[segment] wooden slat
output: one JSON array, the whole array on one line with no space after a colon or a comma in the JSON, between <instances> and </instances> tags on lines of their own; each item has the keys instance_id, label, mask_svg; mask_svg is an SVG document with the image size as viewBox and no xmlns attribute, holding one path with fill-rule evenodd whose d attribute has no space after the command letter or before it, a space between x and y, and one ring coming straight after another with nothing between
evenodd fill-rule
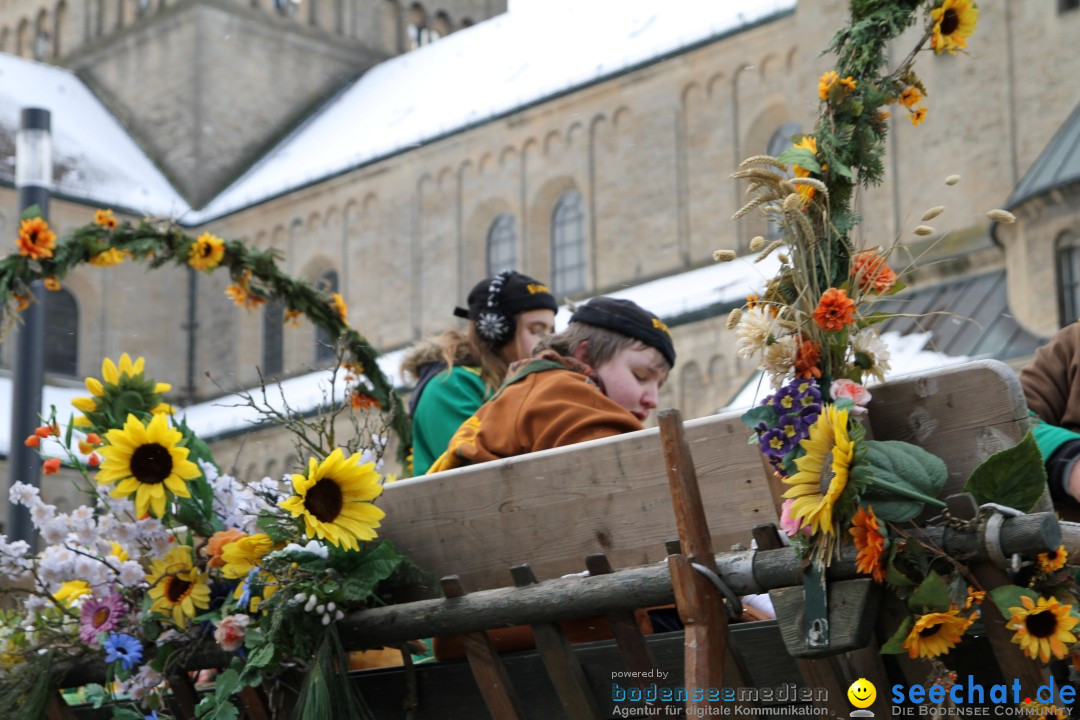
<instances>
[{"instance_id":1,"label":"wooden slat","mask_svg":"<svg viewBox=\"0 0 1080 720\"><path fill-rule=\"evenodd\" d=\"M502 661L485 632L465 633L464 638L465 653L475 681L487 708L494 720L523 720L527 717L524 708L514 690ZM441 579L440 583L445 596L449 599L461 597L467 594L458 576L448 576Z\"/></svg>"},{"instance_id":2,"label":"wooden slat","mask_svg":"<svg viewBox=\"0 0 1080 720\"><path fill-rule=\"evenodd\" d=\"M647 678L656 678L656 662L650 651L633 612L629 611L619 611L606 614L608 622L628 671L639 674L634 679L637 685L642 686L648 684ZM586 557L586 566L591 576L610 574L613 570L607 558L602 553Z\"/></svg>"},{"instance_id":3,"label":"wooden slat","mask_svg":"<svg viewBox=\"0 0 1080 720\"><path fill-rule=\"evenodd\" d=\"M674 515L667 489L657 428L390 484L379 502L388 514L379 533L435 576L458 573L473 590L507 586L505 568L527 561L541 577L555 577L579 570L581 557L603 551L615 567L629 567L663 560L663 543L675 535ZM958 487L980 460L1020 439L1027 428L1026 411L1016 378L1007 366L993 361L979 361L874 387L870 414L875 438L911 440L942 456L950 468L950 488ZM777 519L757 449L746 442L749 432L735 412L685 422L685 435L694 459L706 516L712 521L712 544L718 551L747 540L753 526Z\"/></svg>"},{"instance_id":4,"label":"wooden slat","mask_svg":"<svg viewBox=\"0 0 1080 720\"><path fill-rule=\"evenodd\" d=\"M570 720L599 720L602 716L579 660L558 623L541 623L532 625L536 646L543 659L544 665ZM512 575L517 588L538 583L534 573L526 563L512 568Z\"/></svg>"}]
</instances>

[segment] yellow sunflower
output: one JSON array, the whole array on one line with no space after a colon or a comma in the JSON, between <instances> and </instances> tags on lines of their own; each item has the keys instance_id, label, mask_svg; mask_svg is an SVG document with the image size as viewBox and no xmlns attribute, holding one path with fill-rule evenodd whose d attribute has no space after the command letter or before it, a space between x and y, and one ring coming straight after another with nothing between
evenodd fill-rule
<instances>
[{"instance_id":1,"label":"yellow sunflower","mask_svg":"<svg viewBox=\"0 0 1080 720\"><path fill-rule=\"evenodd\" d=\"M790 511L792 519L810 527L813 533L823 532L830 535L834 533L833 506L846 488L853 455L854 445L847 433L848 410L842 410L828 404L810 430L810 435L800 443L807 454L796 460L798 471L795 475L784 479L785 483L793 486L785 492L784 498L795 498Z\"/></svg>"},{"instance_id":2,"label":"yellow sunflower","mask_svg":"<svg viewBox=\"0 0 1080 720\"><path fill-rule=\"evenodd\" d=\"M89 261L93 266L105 267L119 265L125 260L126 256L125 252L117 248L110 248L92 256Z\"/></svg>"},{"instance_id":3,"label":"yellow sunflower","mask_svg":"<svg viewBox=\"0 0 1080 720\"><path fill-rule=\"evenodd\" d=\"M1071 605L1061 605L1057 599L1039 597L1037 603L1024 594L1021 598L1022 607L1010 607L1011 618L1006 627L1017 631L1011 641L1017 644L1030 659L1038 659L1047 664L1052 656L1058 659L1064 658L1068 651L1067 644L1075 643L1077 639L1071 631L1080 620L1071 615Z\"/></svg>"},{"instance_id":4,"label":"yellow sunflower","mask_svg":"<svg viewBox=\"0 0 1080 720\"><path fill-rule=\"evenodd\" d=\"M812 136L806 135L798 142L793 145L794 148L809 150L816 156L817 150L816 139ZM800 185L798 190L803 200L804 205L810 202L814 196L815 192L814 188L808 185ZM799 178L809 177L812 172L796 164L793 164L792 168L794 175Z\"/></svg>"},{"instance_id":5,"label":"yellow sunflower","mask_svg":"<svg viewBox=\"0 0 1080 720\"><path fill-rule=\"evenodd\" d=\"M902 646L912 659L936 657L945 654L959 643L963 635L972 623L972 619L959 616L959 611L955 608L943 613L929 613L921 616L917 619Z\"/></svg>"},{"instance_id":6,"label":"yellow sunflower","mask_svg":"<svg viewBox=\"0 0 1080 720\"><path fill-rule=\"evenodd\" d=\"M92 593L88 583L83 580L64 581L60 587L52 596L67 607L71 607L77 599L83 596L88 596Z\"/></svg>"},{"instance_id":7,"label":"yellow sunflower","mask_svg":"<svg viewBox=\"0 0 1080 720\"><path fill-rule=\"evenodd\" d=\"M332 293L332 305L343 323L348 324L347 319L347 305L343 297L340 293Z\"/></svg>"},{"instance_id":8,"label":"yellow sunflower","mask_svg":"<svg viewBox=\"0 0 1080 720\"><path fill-rule=\"evenodd\" d=\"M105 460L97 474L97 482L102 485L116 483L116 488L110 493L112 497L125 497L134 493L137 516L144 517L151 510L156 517L163 517L166 507L167 491L177 497L191 497L185 481L200 477L201 472L196 464L188 460L189 448L179 446L182 436L178 430L169 427L164 414L156 414L146 426L134 415L129 414L123 428L110 430L106 435L107 444L98 450Z\"/></svg>"},{"instance_id":9,"label":"yellow sunflower","mask_svg":"<svg viewBox=\"0 0 1080 720\"><path fill-rule=\"evenodd\" d=\"M153 601L151 610L167 617L171 617L175 625L181 629L186 628L188 621L196 615L198 609L208 609L210 602L210 590L206 583L204 574L194 565L191 546L179 546L172 549L163 560L157 560L152 563L150 573L145 577L150 584L149 595Z\"/></svg>"},{"instance_id":10,"label":"yellow sunflower","mask_svg":"<svg viewBox=\"0 0 1080 720\"><path fill-rule=\"evenodd\" d=\"M932 30L931 46L937 54L946 51L955 56L957 49L964 49L967 45L967 38L971 36L975 29L979 12L972 0L944 0L941 6L931 11L931 17L934 23Z\"/></svg>"},{"instance_id":11,"label":"yellow sunflower","mask_svg":"<svg viewBox=\"0 0 1080 720\"><path fill-rule=\"evenodd\" d=\"M1062 544L1058 549L1045 553L1040 553L1037 557L1039 569L1042 573L1050 573L1061 569L1066 564L1068 557L1068 553Z\"/></svg>"},{"instance_id":12,"label":"yellow sunflower","mask_svg":"<svg viewBox=\"0 0 1080 720\"><path fill-rule=\"evenodd\" d=\"M219 265L224 256L225 250L224 240L209 233L202 233L190 247L188 258L188 265L197 270L212 270Z\"/></svg>"},{"instance_id":13,"label":"yellow sunflower","mask_svg":"<svg viewBox=\"0 0 1080 720\"><path fill-rule=\"evenodd\" d=\"M358 541L374 539L385 512L369 502L381 494L383 489L373 463L361 464L359 452L346 459L341 449L336 449L321 463L310 457L308 475L292 474L292 482L295 495L279 504L295 517L303 516L307 534L310 538L323 538L337 546L355 550L359 548Z\"/></svg>"},{"instance_id":14,"label":"yellow sunflower","mask_svg":"<svg viewBox=\"0 0 1080 720\"><path fill-rule=\"evenodd\" d=\"M75 425L82 427L94 427L101 431L119 426L129 413L172 414L173 408L162 400L162 395L172 390L170 384L157 382L144 376L144 360L141 356L133 362L128 354L124 352L119 359L119 368L109 357L102 361L102 380L88 376L84 382L92 397L80 397L72 400L72 405L85 415L75 418Z\"/></svg>"},{"instance_id":15,"label":"yellow sunflower","mask_svg":"<svg viewBox=\"0 0 1080 720\"><path fill-rule=\"evenodd\" d=\"M22 220L19 229L17 243L20 255L28 257L34 260L52 258L56 245L56 234L50 228L46 220L38 217Z\"/></svg>"},{"instance_id":16,"label":"yellow sunflower","mask_svg":"<svg viewBox=\"0 0 1080 720\"><path fill-rule=\"evenodd\" d=\"M223 546L221 556L223 563L223 573L226 578L236 579L246 577L249 571L259 566L262 560L273 548L273 542L267 534L256 534L239 538Z\"/></svg>"},{"instance_id":17,"label":"yellow sunflower","mask_svg":"<svg viewBox=\"0 0 1080 720\"><path fill-rule=\"evenodd\" d=\"M111 209L98 209L95 214L94 222L98 225L107 229L114 229L118 223Z\"/></svg>"}]
</instances>

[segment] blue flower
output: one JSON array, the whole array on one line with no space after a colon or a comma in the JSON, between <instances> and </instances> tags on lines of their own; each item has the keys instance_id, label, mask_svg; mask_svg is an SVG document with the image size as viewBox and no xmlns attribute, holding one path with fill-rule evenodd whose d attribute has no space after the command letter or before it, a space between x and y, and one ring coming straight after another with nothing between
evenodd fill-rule
<instances>
[{"instance_id":1,"label":"blue flower","mask_svg":"<svg viewBox=\"0 0 1080 720\"><path fill-rule=\"evenodd\" d=\"M104 648L106 652L106 662L114 662L119 660L124 670L131 670L141 662L143 649L138 640L131 635L125 634L111 633L104 643Z\"/></svg>"},{"instance_id":2,"label":"blue flower","mask_svg":"<svg viewBox=\"0 0 1080 720\"><path fill-rule=\"evenodd\" d=\"M251 584L258 571L257 567L248 572L246 579L241 584L241 594L238 603L238 608L243 611L248 611L251 600L252 589Z\"/></svg>"}]
</instances>

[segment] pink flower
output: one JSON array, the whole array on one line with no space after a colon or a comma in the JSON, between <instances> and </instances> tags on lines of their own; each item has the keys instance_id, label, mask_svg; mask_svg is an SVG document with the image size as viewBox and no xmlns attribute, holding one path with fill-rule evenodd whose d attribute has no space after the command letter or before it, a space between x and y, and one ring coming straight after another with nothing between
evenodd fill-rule
<instances>
[{"instance_id":1,"label":"pink flower","mask_svg":"<svg viewBox=\"0 0 1080 720\"><path fill-rule=\"evenodd\" d=\"M833 381L831 386L830 393L834 400L849 399L854 402L856 406L865 407L871 399L871 394L862 386L851 380L842 378Z\"/></svg>"},{"instance_id":2,"label":"pink flower","mask_svg":"<svg viewBox=\"0 0 1080 720\"><path fill-rule=\"evenodd\" d=\"M218 624L214 633L214 638L225 651L232 652L240 648L243 644L247 627L251 618L242 614L235 614L224 617Z\"/></svg>"},{"instance_id":3,"label":"pink flower","mask_svg":"<svg viewBox=\"0 0 1080 720\"><path fill-rule=\"evenodd\" d=\"M791 508L795 501L793 497L784 501L782 508L782 514L780 520L780 527L790 538L801 532L805 536L809 537L811 534L811 529L809 525L803 525L800 519L791 517Z\"/></svg>"},{"instance_id":4,"label":"pink flower","mask_svg":"<svg viewBox=\"0 0 1080 720\"><path fill-rule=\"evenodd\" d=\"M85 601L82 605L80 613L81 618L80 639L87 644L96 644L99 633L111 632L117 629L121 618L127 614L128 609L118 594L113 594L105 598L101 599L93 597Z\"/></svg>"}]
</instances>

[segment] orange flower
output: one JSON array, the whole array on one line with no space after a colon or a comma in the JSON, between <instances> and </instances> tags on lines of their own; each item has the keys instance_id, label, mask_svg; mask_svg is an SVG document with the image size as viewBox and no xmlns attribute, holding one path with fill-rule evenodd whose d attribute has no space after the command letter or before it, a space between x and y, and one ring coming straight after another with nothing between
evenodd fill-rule
<instances>
[{"instance_id":1,"label":"orange flower","mask_svg":"<svg viewBox=\"0 0 1080 720\"><path fill-rule=\"evenodd\" d=\"M233 301L238 306L250 309L256 308L266 303L266 299L251 292L250 284L251 270L245 270L237 283L228 285L225 292Z\"/></svg>"},{"instance_id":2,"label":"orange flower","mask_svg":"<svg viewBox=\"0 0 1080 720\"><path fill-rule=\"evenodd\" d=\"M96 452L90 454L87 460L88 466L96 468L101 464L101 458Z\"/></svg>"},{"instance_id":3,"label":"orange flower","mask_svg":"<svg viewBox=\"0 0 1080 720\"><path fill-rule=\"evenodd\" d=\"M830 287L822 296L816 309L813 314L816 323L822 330L837 332L842 330L854 321L855 304L853 300L849 298L845 290Z\"/></svg>"},{"instance_id":4,"label":"orange flower","mask_svg":"<svg viewBox=\"0 0 1080 720\"><path fill-rule=\"evenodd\" d=\"M814 342L804 339L799 343L795 360L794 367L797 376L804 378L814 377L820 378L821 372L818 366L820 359L820 349Z\"/></svg>"},{"instance_id":5,"label":"orange flower","mask_svg":"<svg viewBox=\"0 0 1080 720\"><path fill-rule=\"evenodd\" d=\"M986 595L986 591L977 591L970 587L968 587L967 596L964 607L965 611L971 609L973 605L980 605L984 600Z\"/></svg>"},{"instance_id":6,"label":"orange flower","mask_svg":"<svg viewBox=\"0 0 1080 720\"><path fill-rule=\"evenodd\" d=\"M884 122L891 117L891 113L887 111L879 111L878 115L880 122Z\"/></svg>"},{"instance_id":7,"label":"orange flower","mask_svg":"<svg viewBox=\"0 0 1080 720\"><path fill-rule=\"evenodd\" d=\"M888 265L884 257L872 251L866 251L855 254L851 270L851 277L858 285L861 291L883 293L892 288L896 281L896 274Z\"/></svg>"},{"instance_id":8,"label":"orange flower","mask_svg":"<svg viewBox=\"0 0 1080 720\"><path fill-rule=\"evenodd\" d=\"M358 389L354 389L351 394L350 398L352 410L367 410L372 408L381 409L381 405L374 397L363 392Z\"/></svg>"},{"instance_id":9,"label":"orange flower","mask_svg":"<svg viewBox=\"0 0 1080 720\"><path fill-rule=\"evenodd\" d=\"M921 92L917 87L912 86L905 89L901 94L899 98L899 102L906 107L912 110L924 97Z\"/></svg>"},{"instance_id":10,"label":"orange flower","mask_svg":"<svg viewBox=\"0 0 1080 720\"><path fill-rule=\"evenodd\" d=\"M909 118L914 126L918 126L925 120L927 112L927 108L921 107L916 109L915 109L910 113Z\"/></svg>"},{"instance_id":11,"label":"orange flower","mask_svg":"<svg viewBox=\"0 0 1080 720\"><path fill-rule=\"evenodd\" d=\"M839 77L838 73L834 71L827 71L819 78L819 98L823 101L827 100L830 89L833 83L837 81Z\"/></svg>"},{"instance_id":12,"label":"orange flower","mask_svg":"<svg viewBox=\"0 0 1080 720\"><path fill-rule=\"evenodd\" d=\"M85 436L85 441L92 445L98 445L102 444L102 440L96 433L92 432Z\"/></svg>"},{"instance_id":13,"label":"orange flower","mask_svg":"<svg viewBox=\"0 0 1080 720\"><path fill-rule=\"evenodd\" d=\"M30 296L18 293L14 293L13 297L16 302L16 311L20 312L26 310L30 304Z\"/></svg>"},{"instance_id":14,"label":"orange flower","mask_svg":"<svg viewBox=\"0 0 1080 720\"><path fill-rule=\"evenodd\" d=\"M35 429L35 434L42 438L47 438L54 434L59 434L54 432L53 427L48 425L43 425Z\"/></svg>"},{"instance_id":15,"label":"orange flower","mask_svg":"<svg viewBox=\"0 0 1080 720\"><path fill-rule=\"evenodd\" d=\"M61 460L58 458L50 458L43 463L43 474L47 476L58 473L61 465Z\"/></svg>"},{"instance_id":16,"label":"orange flower","mask_svg":"<svg viewBox=\"0 0 1080 720\"><path fill-rule=\"evenodd\" d=\"M284 314L284 325L294 327L299 327L299 320L303 313L298 310L286 310Z\"/></svg>"},{"instance_id":17,"label":"orange flower","mask_svg":"<svg viewBox=\"0 0 1080 720\"><path fill-rule=\"evenodd\" d=\"M54 291L58 291L61 289L61 285L58 279L54 276L49 276L44 279L44 286L47 290Z\"/></svg>"},{"instance_id":18,"label":"orange flower","mask_svg":"<svg viewBox=\"0 0 1080 720\"><path fill-rule=\"evenodd\" d=\"M25 446L36 448L40 447L41 437L36 434L31 434L33 435L28 436L24 442Z\"/></svg>"},{"instance_id":19,"label":"orange flower","mask_svg":"<svg viewBox=\"0 0 1080 720\"><path fill-rule=\"evenodd\" d=\"M339 293L332 293L332 305L342 322L347 325L347 306L343 296Z\"/></svg>"},{"instance_id":20,"label":"orange flower","mask_svg":"<svg viewBox=\"0 0 1080 720\"><path fill-rule=\"evenodd\" d=\"M50 229L48 224L42 217L24 219L20 225L17 243L20 255L35 259L52 258L56 240L56 234Z\"/></svg>"},{"instance_id":21,"label":"orange flower","mask_svg":"<svg viewBox=\"0 0 1080 720\"><path fill-rule=\"evenodd\" d=\"M1068 559L1068 553L1063 544L1055 550L1039 554L1037 558L1038 566L1041 573L1049 573L1057 571L1064 567Z\"/></svg>"},{"instance_id":22,"label":"orange flower","mask_svg":"<svg viewBox=\"0 0 1080 720\"><path fill-rule=\"evenodd\" d=\"M205 552L210 559L208 565L211 567L221 568L225 565L222 555L225 546L233 542L242 538L247 537L248 534L238 529L227 529L229 530L220 531L211 536L207 544Z\"/></svg>"},{"instance_id":23,"label":"orange flower","mask_svg":"<svg viewBox=\"0 0 1080 720\"><path fill-rule=\"evenodd\" d=\"M848 76L839 80L839 84L849 92L854 91L856 87L856 82L852 76Z\"/></svg>"},{"instance_id":24,"label":"orange flower","mask_svg":"<svg viewBox=\"0 0 1080 720\"><path fill-rule=\"evenodd\" d=\"M860 505L852 521L852 526L849 531L853 538L857 550L856 567L859 572L871 575L876 582L884 582L885 576L885 569L882 559L885 547L885 537L881 530L880 522L873 513L872 508L864 509Z\"/></svg>"},{"instance_id":25,"label":"orange flower","mask_svg":"<svg viewBox=\"0 0 1080 720\"><path fill-rule=\"evenodd\" d=\"M110 209L100 209L96 211L94 221L98 225L111 230L117 226L117 221L113 216L113 211Z\"/></svg>"}]
</instances>

